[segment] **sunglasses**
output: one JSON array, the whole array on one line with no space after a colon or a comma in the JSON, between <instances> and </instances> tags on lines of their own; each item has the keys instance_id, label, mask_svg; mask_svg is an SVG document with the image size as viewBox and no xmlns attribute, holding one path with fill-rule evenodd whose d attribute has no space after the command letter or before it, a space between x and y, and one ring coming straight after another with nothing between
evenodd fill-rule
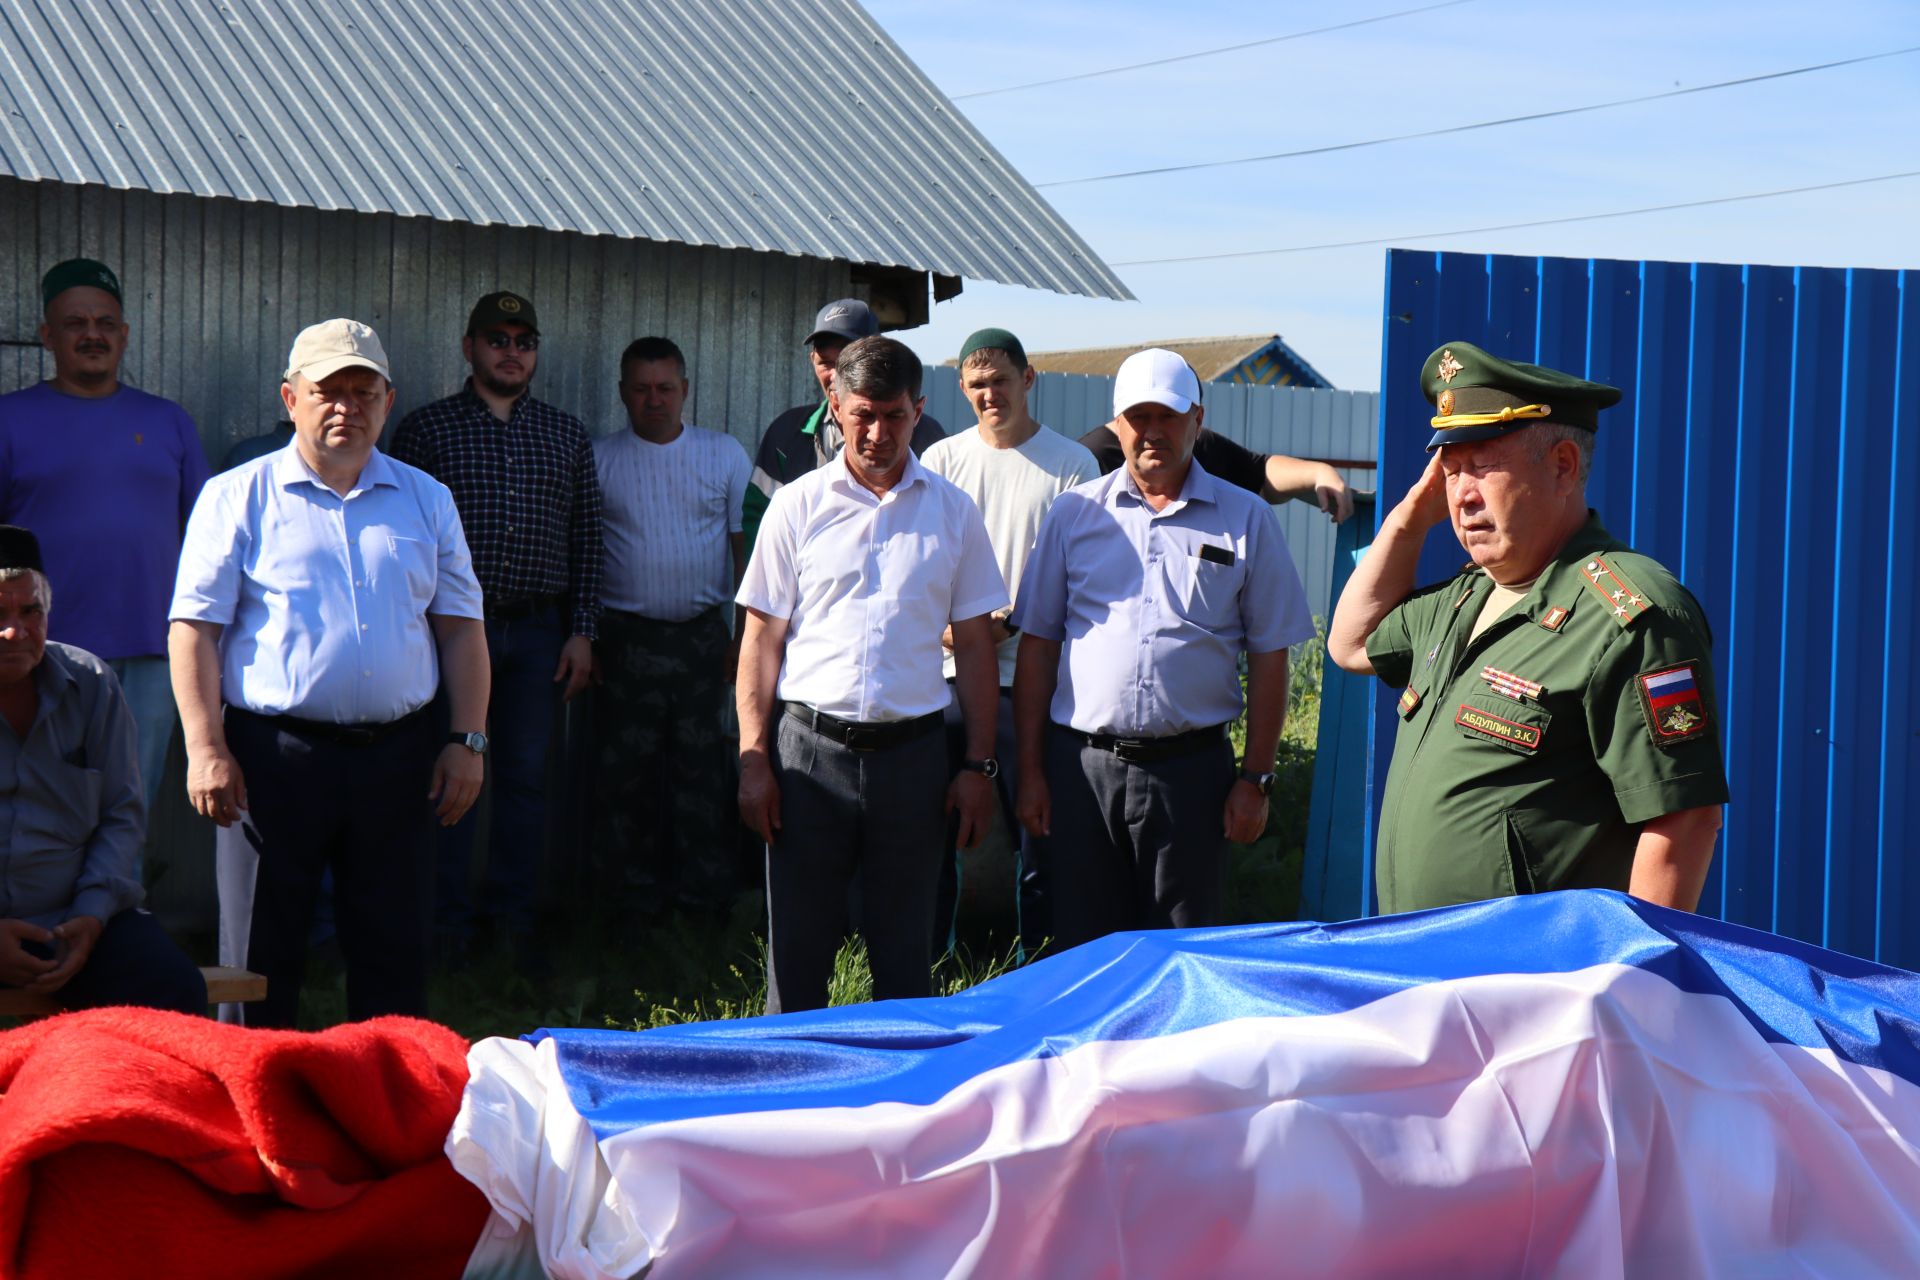
<instances>
[{"instance_id":1,"label":"sunglasses","mask_svg":"<svg viewBox=\"0 0 1920 1280\"><path fill-rule=\"evenodd\" d=\"M539 335L532 333L510 334L503 331L493 330L481 334L483 340L489 348L496 350L504 350L511 346L522 352L533 352L539 348Z\"/></svg>"}]
</instances>

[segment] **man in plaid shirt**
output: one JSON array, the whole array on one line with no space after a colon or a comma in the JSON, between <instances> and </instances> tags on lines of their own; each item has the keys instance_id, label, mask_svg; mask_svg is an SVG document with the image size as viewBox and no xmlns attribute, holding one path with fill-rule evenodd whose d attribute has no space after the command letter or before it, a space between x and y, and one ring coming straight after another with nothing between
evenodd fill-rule
<instances>
[{"instance_id":1,"label":"man in plaid shirt","mask_svg":"<svg viewBox=\"0 0 1920 1280\"><path fill-rule=\"evenodd\" d=\"M545 826L544 777L557 699L570 700L587 685L598 618L602 560L601 499L589 436L580 420L532 397L529 390L538 363L539 329L532 302L508 291L484 296L472 310L461 348L473 374L459 393L412 411L400 424L390 450L393 457L425 470L452 490L483 591L493 685L490 734L494 784L486 879L477 909L471 891L473 815L448 831L441 847L436 913L443 945L458 956L471 945L477 915L488 917L509 942L524 951L532 941L537 873Z\"/></svg>"}]
</instances>

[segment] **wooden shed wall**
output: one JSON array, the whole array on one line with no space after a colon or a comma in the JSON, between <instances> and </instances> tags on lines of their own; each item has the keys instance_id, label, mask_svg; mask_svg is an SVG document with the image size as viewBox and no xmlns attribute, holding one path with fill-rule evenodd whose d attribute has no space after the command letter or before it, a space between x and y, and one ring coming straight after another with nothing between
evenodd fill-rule
<instances>
[{"instance_id":1,"label":"wooden shed wall","mask_svg":"<svg viewBox=\"0 0 1920 1280\"><path fill-rule=\"evenodd\" d=\"M848 264L785 255L270 205L0 178L0 393L49 377L52 364L35 337L42 313L39 282L48 265L78 254L102 259L121 276L130 331L123 380L182 403L194 418L215 467L232 442L266 429L283 416L276 392L292 336L306 324L343 314L374 325L393 360L399 414L457 389L465 375L459 341L471 303L492 289L511 288L535 302L544 335L535 394L581 417L597 435L626 425L615 391L618 354L632 338L653 333L674 339L688 356L692 385L689 419L734 434L751 452L767 422L781 410L816 395L800 344L821 304L852 293ZM167 867L152 904L173 926L210 930L214 917L211 828L186 806L178 738L168 777L150 828L149 857Z\"/></svg>"}]
</instances>

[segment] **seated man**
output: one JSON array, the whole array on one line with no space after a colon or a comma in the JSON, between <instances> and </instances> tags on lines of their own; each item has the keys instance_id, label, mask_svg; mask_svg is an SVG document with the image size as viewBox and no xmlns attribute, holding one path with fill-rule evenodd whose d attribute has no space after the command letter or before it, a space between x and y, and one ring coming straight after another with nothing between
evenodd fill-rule
<instances>
[{"instance_id":1,"label":"seated man","mask_svg":"<svg viewBox=\"0 0 1920 1280\"><path fill-rule=\"evenodd\" d=\"M145 840L145 814L135 726L119 684L104 662L89 652L46 639L51 595L36 537L26 529L0 525L0 721L0 857L0 984L52 996L69 1008L131 1003L204 1015L208 996L200 972L173 944L152 916L135 908L145 894L133 874Z\"/></svg>"}]
</instances>

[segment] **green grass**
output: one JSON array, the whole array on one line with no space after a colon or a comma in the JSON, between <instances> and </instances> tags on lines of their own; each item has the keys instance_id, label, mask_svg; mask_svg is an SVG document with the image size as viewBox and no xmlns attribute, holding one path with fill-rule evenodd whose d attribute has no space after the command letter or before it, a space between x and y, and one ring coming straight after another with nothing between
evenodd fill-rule
<instances>
[{"instance_id":1,"label":"green grass","mask_svg":"<svg viewBox=\"0 0 1920 1280\"><path fill-rule=\"evenodd\" d=\"M612 1027L642 1030L697 1021L755 1016L765 1007L765 901L758 892L742 895L725 921L678 916L642 921L572 915L547 932L553 941L546 974L535 977L515 957L498 948L484 948L455 970L435 973L430 995L434 1017L469 1037L516 1036L540 1027ZM1227 897L1228 923L1258 923L1296 919L1318 723L1323 643L1316 638L1294 653L1287 720L1273 768L1277 775L1267 828L1258 841L1232 848ZM1016 967L1011 939L967 927L962 921L962 947L934 969L936 994L952 994ZM317 957L302 998L302 1026L330 1026L346 1017L344 981L337 966ZM870 998L871 984L864 946L856 937L841 948L829 992L832 1005L858 1003ZM1244 751L1244 723L1233 728L1236 753Z\"/></svg>"}]
</instances>

